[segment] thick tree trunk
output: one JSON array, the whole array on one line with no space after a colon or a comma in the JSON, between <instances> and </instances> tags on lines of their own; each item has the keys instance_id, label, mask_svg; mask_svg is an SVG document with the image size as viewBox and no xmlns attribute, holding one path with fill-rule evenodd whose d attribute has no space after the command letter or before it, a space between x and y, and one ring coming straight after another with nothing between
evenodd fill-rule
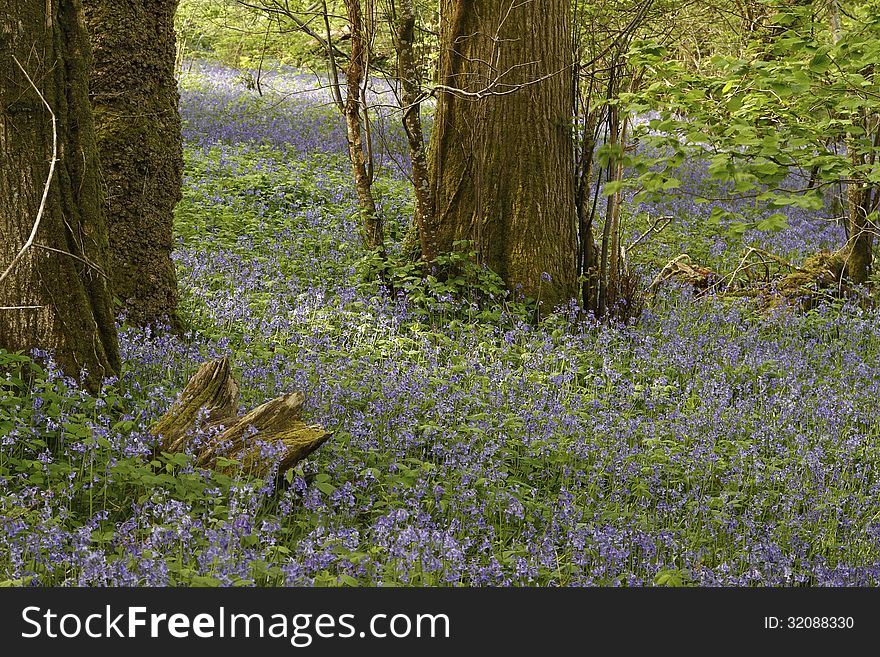
<instances>
[{"instance_id":1,"label":"thick tree trunk","mask_svg":"<svg viewBox=\"0 0 880 657\"><path fill-rule=\"evenodd\" d=\"M576 297L576 258L577 250L572 129L573 87L571 82L570 3L566 0L487 0L477 5L461 0L441 0L441 53L439 94L429 157L438 224L438 250L451 251L456 240L472 240L481 261L497 272L510 287L545 302L545 307Z\"/></svg>"},{"instance_id":2,"label":"thick tree trunk","mask_svg":"<svg viewBox=\"0 0 880 657\"><path fill-rule=\"evenodd\" d=\"M181 197L183 161L178 89L174 75L175 49L174 15L179 0L84 0L85 14L94 54L94 66L89 83L107 202L114 294L123 303L118 309L132 325L148 325L167 319L177 328L178 287L171 255L172 247L173 209Z\"/></svg>"},{"instance_id":3,"label":"thick tree trunk","mask_svg":"<svg viewBox=\"0 0 880 657\"><path fill-rule=\"evenodd\" d=\"M110 286L107 276L109 259L107 233L92 115L88 97L90 51L79 0L61 0L47 4L44 0L0 0L0 246L0 272L5 272L30 235L39 210L53 152L53 116L13 59L21 62L56 117L58 160L34 242L0 285L0 348L16 351L37 348L50 351L66 373L77 378L85 368L87 384L95 390L103 378L117 373L120 365Z\"/></svg>"}]
</instances>

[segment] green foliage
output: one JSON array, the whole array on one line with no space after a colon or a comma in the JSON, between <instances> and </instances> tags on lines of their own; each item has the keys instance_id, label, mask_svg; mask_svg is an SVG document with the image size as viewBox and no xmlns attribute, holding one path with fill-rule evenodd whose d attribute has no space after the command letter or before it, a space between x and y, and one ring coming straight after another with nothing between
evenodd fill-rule
<instances>
[{"instance_id":1,"label":"green foliage","mask_svg":"<svg viewBox=\"0 0 880 657\"><path fill-rule=\"evenodd\" d=\"M648 195L674 184L673 170L687 157L707 155L711 158L709 173L717 181L727 184L733 193L750 195L770 211L788 206L820 210L823 206L822 186L844 179L860 185L875 186L880 177L874 161L878 150L875 136L880 105L880 82L875 71L880 59L880 15L870 10L870 2L854 7L854 20L847 22L836 35L804 14L803 7L779 12L774 18L781 34L769 42L756 40L748 57L716 55L705 72L695 73L668 56L665 48L650 40L636 43L630 53L631 62L652 72L653 80L643 91L625 96L630 111L636 113L651 109L660 113L643 128L639 138L654 150L651 156L636 155L628 162L638 174L633 184ZM794 172L811 172L818 185L806 189L806 178L794 187L785 179ZM758 229L777 230L783 227L779 214L759 222Z\"/></svg>"},{"instance_id":2,"label":"green foliage","mask_svg":"<svg viewBox=\"0 0 880 657\"><path fill-rule=\"evenodd\" d=\"M323 70L327 67L326 52L316 40L297 29L293 23L279 14L256 10L234 0L181 0L176 16L178 44L185 57L210 58L238 69L247 70L258 69L261 60L275 64L299 66ZM341 4L330 1L328 5L332 14L331 27L338 32L343 25ZM310 3L295 1L284 3L293 12L308 16ZM259 2L249 3L260 7Z\"/></svg>"},{"instance_id":3,"label":"green foliage","mask_svg":"<svg viewBox=\"0 0 880 657\"><path fill-rule=\"evenodd\" d=\"M106 386L98 396L87 395L66 379L34 362L29 357L0 350L0 434L4 442L0 455L0 478L4 483L4 492L0 496L0 516L19 524L19 530L31 536L63 535L65 531L81 532L87 529L87 545L105 549L109 558L130 559L116 534L120 523L131 517L132 505L160 504L169 499L221 526L229 520L229 505L219 501L234 498L240 482L216 472L194 470L190 454L162 454L150 459L148 450L134 455L123 444L137 442L138 431L149 448L144 418L133 418L125 412L144 405L149 390L139 399L114 386ZM0 586L24 586L38 577L42 584L76 581L77 572L60 570L57 563L41 554L28 552L21 555L34 575L0 582ZM171 571L173 584L218 585L183 565L186 557L171 550L160 557ZM145 541L156 531L166 531L158 518L155 525L139 526L131 539ZM61 502L65 511L63 517L45 515L50 504ZM21 490L32 496L29 504L22 504ZM263 485L258 479L248 485Z\"/></svg>"},{"instance_id":4,"label":"green foliage","mask_svg":"<svg viewBox=\"0 0 880 657\"><path fill-rule=\"evenodd\" d=\"M366 285L384 285L392 292L404 294L408 300L427 312L440 323L456 317L477 322L500 322L502 318L526 318L535 313L536 300L526 298L514 299L499 275L484 265L480 265L471 241L456 241L452 252L439 255L428 270L422 261L412 261L402 257L383 258L374 252L364 257L359 264L361 279Z\"/></svg>"},{"instance_id":5,"label":"green foliage","mask_svg":"<svg viewBox=\"0 0 880 657\"><path fill-rule=\"evenodd\" d=\"M308 0L285 0L284 4L266 0L254 0L245 3L234 0L181 0L176 16L178 43L184 57L209 58L243 71L243 76L248 76L262 64L287 65L326 72L329 67L327 51L321 41L327 39L321 5ZM437 56L436 13L434 4L423 0L416 0L415 7L421 29L416 34L415 52L426 75L436 64ZM371 65L393 69L395 25L387 7L382 7L373 28L377 31L371 41ZM329 25L338 65L344 68L350 48L345 3L341 0L328 0L326 4Z\"/></svg>"},{"instance_id":6,"label":"green foliage","mask_svg":"<svg viewBox=\"0 0 880 657\"><path fill-rule=\"evenodd\" d=\"M187 186L175 222L184 309L193 331L185 339L129 331L124 342L135 368L95 396L84 394L46 365L0 350L0 514L7 529L0 559L0 587L101 582L89 558L102 559L108 582L134 571L140 585L159 572L171 586L266 585L307 582L322 586L467 584L481 570L506 583L687 586L702 580L704 567L720 578L750 577L758 569L776 581L812 583L820 572L872 569L877 562L876 488L878 423L870 370L851 364L876 360L880 347L873 317L835 303L798 315L770 319L745 305L720 308L661 293L640 326L601 325L556 314L536 321L532 301L511 298L496 274L480 266L467 242L426 269L423 264L362 253L346 158L248 145L187 148ZM754 59L718 58L709 77L685 68L679 89L659 44L639 43L632 60L664 73L640 101L664 104L654 126L655 161L600 148L600 161L623 158L647 195L674 192L681 183L675 169L695 153L711 152L714 180L759 196L769 208L816 207L817 196L766 191L794 166L817 166L828 180L853 174L874 185L876 172L843 159L825 139L865 144L855 113L873 111L873 77L841 60L842 46L825 41L814 52ZM242 367L242 405L250 406L295 387L309 392L309 414L333 423L334 439L275 483L198 469L189 454L154 454L148 427L166 410L197 364L221 351ZM710 256L708 242L729 232L786 229L782 212L739 214L719 205L690 233L677 220L652 244L642 243L648 262L662 264L663 249L681 245L700 263ZM413 212L407 184L378 170L375 190L391 240L405 233ZM640 234L653 221L624 207L622 216ZM854 102L828 91L838 82L857 89ZM867 54L876 46L851 36L849 48ZM811 94L820 108L807 115ZM868 25L846 25L853 36Z\"/></svg>"}]
</instances>

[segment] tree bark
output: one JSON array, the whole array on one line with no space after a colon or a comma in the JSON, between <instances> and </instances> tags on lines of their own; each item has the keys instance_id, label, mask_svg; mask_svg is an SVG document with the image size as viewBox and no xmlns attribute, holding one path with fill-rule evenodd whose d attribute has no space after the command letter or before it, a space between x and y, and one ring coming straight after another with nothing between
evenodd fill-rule
<instances>
[{"instance_id":1,"label":"tree bark","mask_svg":"<svg viewBox=\"0 0 880 657\"><path fill-rule=\"evenodd\" d=\"M480 260L498 273L510 288L543 301L546 307L577 297L576 257L577 249L572 128L573 86L571 79L570 4L567 0L487 0L477 6L465 0L441 0L440 86L429 156L437 215L439 251L448 253L460 239L472 242Z\"/></svg>"},{"instance_id":2,"label":"tree bark","mask_svg":"<svg viewBox=\"0 0 880 657\"><path fill-rule=\"evenodd\" d=\"M416 17L412 0L400 0L400 16L396 35L399 75L401 86L401 104L403 111L403 124L408 140L416 205L415 212L415 223L418 229L422 260L426 263L433 263L438 253L435 205L420 114L421 102L420 77L414 51Z\"/></svg>"},{"instance_id":3,"label":"tree bark","mask_svg":"<svg viewBox=\"0 0 880 657\"><path fill-rule=\"evenodd\" d=\"M171 252L173 247L173 211L181 196L183 163L179 98L174 71L176 51L176 40L173 22L178 0L84 0L85 15L94 54L94 66L90 80L90 94L94 115L108 211L114 294L121 303L119 311L131 325L149 325L168 320L174 328L179 328L177 316L178 288Z\"/></svg>"},{"instance_id":4,"label":"tree bark","mask_svg":"<svg viewBox=\"0 0 880 657\"><path fill-rule=\"evenodd\" d=\"M848 190L849 237L847 255L847 272L850 278L854 283L863 284L867 282L871 271L873 252L873 235L875 227L869 224L868 220L871 191L869 187L849 182Z\"/></svg>"},{"instance_id":5,"label":"tree bark","mask_svg":"<svg viewBox=\"0 0 880 657\"><path fill-rule=\"evenodd\" d=\"M52 159L53 138L57 138L58 158L34 242L0 285L0 307L16 309L0 309L0 349L28 351L35 348L52 352L57 363L69 375L78 378L85 369L85 383L93 390L99 387L103 378L118 373L120 363L109 279L109 249L93 122L88 97L90 50L79 0L61 0L47 4L44 0L0 0L0 237L0 272L5 271L28 239L37 218ZM15 62L17 58L43 96L42 100ZM56 118L56 130L43 98Z\"/></svg>"},{"instance_id":6,"label":"tree bark","mask_svg":"<svg viewBox=\"0 0 880 657\"><path fill-rule=\"evenodd\" d=\"M351 34L351 54L347 74L347 95L344 107L350 158L365 234L365 242L368 249L377 250L384 256L385 251L383 226L372 193L372 163L368 161L361 125L361 118L366 110L362 101L361 87L368 72L368 40L365 33L363 16L360 7L360 0L346 0L346 4Z\"/></svg>"},{"instance_id":7,"label":"tree bark","mask_svg":"<svg viewBox=\"0 0 880 657\"><path fill-rule=\"evenodd\" d=\"M592 228L601 180L602 168L594 168L594 155L597 142L596 130L603 113L590 109L586 102L583 111L582 133L580 149L575 162L576 178L575 201L578 229L577 273L581 283L580 288L582 307L598 316L599 269L599 250L596 244ZM590 186L594 181L594 171L600 178L595 181L593 193Z\"/></svg>"}]
</instances>

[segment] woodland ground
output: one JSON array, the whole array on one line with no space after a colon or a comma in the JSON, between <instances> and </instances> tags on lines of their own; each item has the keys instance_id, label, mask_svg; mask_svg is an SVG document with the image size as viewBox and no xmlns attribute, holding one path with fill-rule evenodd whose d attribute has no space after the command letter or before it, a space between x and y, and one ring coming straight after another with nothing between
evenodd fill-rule
<instances>
[{"instance_id":1,"label":"woodland ground","mask_svg":"<svg viewBox=\"0 0 880 657\"><path fill-rule=\"evenodd\" d=\"M343 123L311 77L288 70L265 78L262 98L231 70L196 63L181 80L186 162L184 199L177 210L177 263L187 335L120 327L125 371L96 398L55 372L46 354L36 354L43 367L27 375L24 356L0 354L0 578L6 585L495 585L502 586L633 585L876 585L880 579L879 443L880 327L876 311L831 300L807 312L784 305L766 311L752 301L697 298L686 288L666 286L631 324L597 323L572 306L536 321L528 303L509 298L487 273L468 269L455 280L423 286L415 268L394 271L395 293L380 285L358 235ZM151 459L150 427L167 408L201 362L231 353L245 409L295 388L307 393L306 418L334 432L331 439L280 482L231 477L195 468L186 454ZM817 251L840 247L845 235L830 218L791 209L787 229L740 232L710 221L712 204L695 204L693 194L707 189L704 165L696 161L674 197L627 208L628 244L655 216L674 215L674 224L633 251L633 258L647 278L680 252L718 271L734 270L746 244L758 246L796 262ZM394 253L413 212L402 135L390 123L377 125L381 142L376 191Z\"/></svg>"}]
</instances>

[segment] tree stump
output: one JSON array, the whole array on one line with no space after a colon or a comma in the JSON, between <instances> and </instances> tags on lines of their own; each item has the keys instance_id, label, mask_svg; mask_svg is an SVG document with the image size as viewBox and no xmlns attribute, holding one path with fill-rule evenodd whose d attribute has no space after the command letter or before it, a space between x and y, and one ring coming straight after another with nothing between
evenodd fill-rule
<instances>
[{"instance_id":1,"label":"tree stump","mask_svg":"<svg viewBox=\"0 0 880 657\"><path fill-rule=\"evenodd\" d=\"M187 451L193 454L196 465L228 473L238 468L229 461L238 462L245 473L264 478L277 467L276 475L281 475L322 445L332 434L319 425L310 425L301 421L301 410L306 397L300 392L292 392L269 401L239 417L238 412L239 387L233 377L228 355L218 360L204 363L192 377L176 402L152 428L151 433L159 438L158 450L170 453Z\"/></svg>"}]
</instances>

